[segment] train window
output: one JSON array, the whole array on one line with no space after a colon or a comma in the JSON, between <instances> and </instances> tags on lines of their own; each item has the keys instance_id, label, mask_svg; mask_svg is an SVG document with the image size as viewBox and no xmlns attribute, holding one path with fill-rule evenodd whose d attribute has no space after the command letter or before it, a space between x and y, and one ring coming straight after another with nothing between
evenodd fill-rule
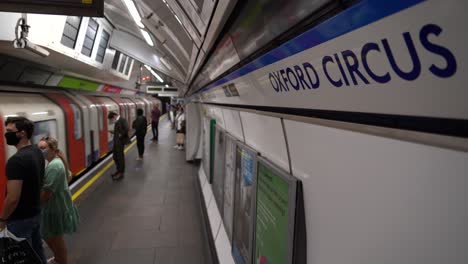
<instances>
[{"instance_id":1,"label":"train window","mask_svg":"<svg viewBox=\"0 0 468 264\"><path fill-rule=\"evenodd\" d=\"M122 54L122 58L120 64L119 69L118 71L122 73L124 72L124 68L125 64L128 59L128 56L124 54Z\"/></svg>"},{"instance_id":2,"label":"train window","mask_svg":"<svg viewBox=\"0 0 468 264\"><path fill-rule=\"evenodd\" d=\"M130 67L133 61L133 59L129 58L126 66L124 74L127 75L129 75Z\"/></svg>"},{"instance_id":3,"label":"train window","mask_svg":"<svg viewBox=\"0 0 468 264\"><path fill-rule=\"evenodd\" d=\"M78 34L81 22L81 17L72 16L68 16L70 17L67 17L62 36L61 40L61 44L70 48L73 49L75 48L76 41Z\"/></svg>"},{"instance_id":4,"label":"train window","mask_svg":"<svg viewBox=\"0 0 468 264\"><path fill-rule=\"evenodd\" d=\"M92 51L97 33L99 25L94 19L89 19L88 27L86 32L85 39L83 44L81 53L86 56L91 57Z\"/></svg>"},{"instance_id":5,"label":"train window","mask_svg":"<svg viewBox=\"0 0 468 264\"><path fill-rule=\"evenodd\" d=\"M117 70L118 65L121 53L118 51L116 51L114 57L112 64L112 69Z\"/></svg>"},{"instance_id":6,"label":"train window","mask_svg":"<svg viewBox=\"0 0 468 264\"><path fill-rule=\"evenodd\" d=\"M74 104L70 104L71 107L73 111L74 117L74 135L76 140L81 139L82 135L82 121L81 112L79 108Z\"/></svg>"},{"instance_id":7,"label":"train window","mask_svg":"<svg viewBox=\"0 0 468 264\"><path fill-rule=\"evenodd\" d=\"M54 120L39 121L34 123L34 130L33 134L31 138L31 143L36 144L44 137L49 137L47 136L53 137L59 140L57 136L57 122L54 118Z\"/></svg>"},{"instance_id":8,"label":"train window","mask_svg":"<svg viewBox=\"0 0 468 264\"><path fill-rule=\"evenodd\" d=\"M103 30L101 35L101 39L99 45L96 57L96 61L100 62L102 63L104 59L106 48L107 48L110 37L110 35L107 31Z\"/></svg>"}]
</instances>

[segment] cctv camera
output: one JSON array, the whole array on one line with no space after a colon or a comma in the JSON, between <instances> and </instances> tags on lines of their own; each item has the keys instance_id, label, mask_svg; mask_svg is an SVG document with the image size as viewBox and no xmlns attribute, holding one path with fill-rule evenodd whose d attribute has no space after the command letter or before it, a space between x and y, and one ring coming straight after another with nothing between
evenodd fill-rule
<instances>
[{"instance_id":1,"label":"cctv camera","mask_svg":"<svg viewBox=\"0 0 468 264\"><path fill-rule=\"evenodd\" d=\"M18 41L14 41L14 47L17 48L23 48L32 52L42 57L46 57L50 55L49 51L48 51L44 48L31 42L26 39L21 39Z\"/></svg>"}]
</instances>

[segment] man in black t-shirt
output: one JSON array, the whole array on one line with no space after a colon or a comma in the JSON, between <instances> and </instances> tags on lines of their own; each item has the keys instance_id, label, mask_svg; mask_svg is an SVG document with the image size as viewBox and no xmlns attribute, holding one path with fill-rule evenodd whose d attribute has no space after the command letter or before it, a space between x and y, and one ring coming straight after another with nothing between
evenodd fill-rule
<instances>
[{"instance_id":1,"label":"man in black t-shirt","mask_svg":"<svg viewBox=\"0 0 468 264\"><path fill-rule=\"evenodd\" d=\"M37 147L32 145L30 139L33 133L34 125L31 121L23 117L9 117L5 122L6 131L5 136L7 144L17 148L17 153L10 157L6 165L7 187L7 193L4 201L3 212L0 212L0 230L3 230L7 226L9 231L18 237L23 238L27 238L30 242L33 248L45 264L46 260L44 253L40 233L40 194L44 178L45 165L45 161L41 151Z\"/></svg>"}]
</instances>

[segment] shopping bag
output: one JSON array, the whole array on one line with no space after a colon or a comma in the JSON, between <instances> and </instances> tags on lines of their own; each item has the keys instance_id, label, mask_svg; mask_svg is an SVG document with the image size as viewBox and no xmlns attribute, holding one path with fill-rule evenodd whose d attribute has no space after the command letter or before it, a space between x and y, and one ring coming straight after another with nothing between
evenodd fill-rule
<instances>
[{"instance_id":1,"label":"shopping bag","mask_svg":"<svg viewBox=\"0 0 468 264\"><path fill-rule=\"evenodd\" d=\"M185 134L181 133L177 133L176 136L176 144L184 144Z\"/></svg>"},{"instance_id":2,"label":"shopping bag","mask_svg":"<svg viewBox=\"0 0 468 264\"><path fill-rule=\"evenodd\" d=\"M41 264L41 260L26 239L17 237L13 234L6 228L0 232L0 264Z\"/></svg>"}]
</instances>

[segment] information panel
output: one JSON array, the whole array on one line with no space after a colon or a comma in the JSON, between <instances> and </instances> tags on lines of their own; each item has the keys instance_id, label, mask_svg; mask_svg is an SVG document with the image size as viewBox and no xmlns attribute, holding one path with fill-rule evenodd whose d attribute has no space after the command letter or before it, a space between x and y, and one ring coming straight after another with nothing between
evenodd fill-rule
<instances>
[{"instance_id":1,"label":"information panel","mask_svg":"<svg viewBox=\"0 0 468 264\"><path fill-rule=\"evenodd\" d=\"M223 221L230 243L232 240L232 231L234 203L234 189L235 183L236 161L236 140L230 136L226 134L225 151L226 149L225 158L225 170L224 189L223 212Z\"/></svg>"},{"instance_id":2,"label":"information panel","mask_svg":"<svg viewBox=\"0 0 468 264\"><path fill-rule=\"evenodd\" d=\"M213 175L213 191L214 197L218 207L221 217L223 216L223 208L224 192L225 170L225 156L226 152L225 147L225 132L219 126L215 126L214 147L214 151L213 160L214 164Z\"/></svg>"},{"instance_id":3,"label":"information panel","mask_svg":"<svg viewBox=\"0 0 468 264\"><path fill-rule=\"evenodd\" d=\"M292 263L292 253L294 230L295 200L296 182L293 177L275 168L264 161L259 161L257 171L257 186L255 224L255 263L264 264L287 264Z\"/></svg>"},{"instance_id":4,"label":"information panel","mask_svg":"<svg viewBox=\"0 0 468 264\"><path fill-rule=\"evenodd\" d=\"M51 14L75 16L81 16L100 17L104 16L104 0L0 0L0 11L11 12L28 13Z\"/></svg>"},{"instance_id":5,"label":"information panel","mask_svg":"<svg viewBox=\"0 0 468 264\"><path fill-rule=\"evenodd\" d=\"M254 181L256 162L256 155L254 151L249 149L245 146L237 145L236 156L235 189L233 228L233 232L232 253L237 264L251 263L252 255L253 214L254 190Z\"/></svg>"},{"instance_id":6,"label":"information panel","mask_svg":"<svg viewBox=\"0 0 468 264\"><path fill-rule=\"evenodd\" d=\"M207 181L210 182L210 119L205 117L204 119L203 117L203 133L202 156L203 168L207 178Z\"/></svg>"}]
</instances>

